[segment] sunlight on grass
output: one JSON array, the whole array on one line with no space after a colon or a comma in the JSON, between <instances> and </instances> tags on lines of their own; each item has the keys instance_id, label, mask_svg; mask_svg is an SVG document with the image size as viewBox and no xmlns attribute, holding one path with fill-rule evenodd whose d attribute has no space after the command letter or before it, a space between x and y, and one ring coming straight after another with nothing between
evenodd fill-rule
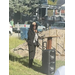
<instances>
[{"instance_id":1,"label":"sunlight on grass","mask_svg":"<svg viewBox=\"0 0 75 75\"><path fill-rule=\"evenodd\" d=\"M65 65L65 61L58 60L57 62L56 60L56 69L60 67L60 66L64 66Z\"/></svg>"},{"instance_id":2,"label":"sunlight on grass","mask_svg":"<svg viewBox=\"0 0 75 75\"><path fill-rule=\"evenodd\" d=\"M21 58L19 57L16 58L18 59L13 61L10 57L9 64L9 74L12 75L47 75L40 72L42 69L41 70L42 65L42 61L37 60L35 59L33 63L33 67L31 68L28 67L29 60L28 62L29 58L28 57L24 58L19 59ZM65 65L65 61L56 61L56 69L60 67L61 66Z\"/></svg>"},{"instance_id":3,"label":"sunlight on grass","mask_svg":"<svg viewBox=\"0 0 75 75\"><path fill-rule=\"evenodd\" d=\"M20 56L15 54L11 52L9 52L9 75L47 75L45 74L44 74L41 72L42 68L42 61L40 61L36 59L34 59L33 66L32 68L29 68L28 64L29 66L29 57L28 56L26 57L20 57ZM18 46L19 45L24 43L25 41L26 40L22 40L16 37L9 37L9 50L10 50ZM65 65L65 61L59 61L61 60L57 61L56 62L56 69L60 67L61 66Z\"/></svg>"},{"instance_id":4,"label":"sunlight on grass","mask_svg":"<svg viewBox=\"0 0 75 75\"><path fill-rule=\"evenodd\" d=\"M12 49L25 42L25 40L22 40L16 37L9 37L9 50L11 50Z\"/></svg>"}]
</instances>

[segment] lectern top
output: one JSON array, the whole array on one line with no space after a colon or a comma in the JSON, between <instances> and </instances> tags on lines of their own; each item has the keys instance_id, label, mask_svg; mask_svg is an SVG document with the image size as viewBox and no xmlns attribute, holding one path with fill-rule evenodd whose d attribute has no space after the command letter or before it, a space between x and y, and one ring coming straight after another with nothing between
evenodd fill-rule
<instances>
[{"instance_id":1,"label":"lectern top","mask_svg":"<svg viewBox=\"0 0 75 75\"><path fill-rule=\"evenodd\" d=\"M46 38L55 38L60 36L45 36L47 37L43 37Z\"/></svg>"}]
</instances>

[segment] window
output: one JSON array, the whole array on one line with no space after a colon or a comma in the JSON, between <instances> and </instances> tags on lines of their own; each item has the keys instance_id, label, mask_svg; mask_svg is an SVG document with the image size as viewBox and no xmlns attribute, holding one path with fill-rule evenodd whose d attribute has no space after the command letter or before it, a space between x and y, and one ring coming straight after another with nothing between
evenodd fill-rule
<instances>
[{"instance_id":1,"label":"window","mask_svg":"<svg viewBox=\"0 0 75 75\"><path fill-rule=\"evenodd\" d=\"M60 27L65 27L65 23L60 23Z\"/></svg>"},{"instance_id":2,"label":"window","mask_svg":"<svg viewBox=\"0 0 75 75\"><path fill-rule=\"evenodd\" d=\"M58 26L58 23L54 23L53 26Z\"/></svg>"},{"instance_id":3,"label":"window","mask_svg":"<svg viewBox=\"0 0 75 75\"><path fill-rule=\"evenodd\" d=\"M61 27L65 27L65 23L54 23L53 26Z\"/></svg>"},{"instance_id":4,"label":"window","mask_svg":"<svg viewBox=\"0 0 75 75\"><path fill-rule=\"evenodd\" d=\"M28 24L28 21L25 21L25 24Z\"/></svg>"}]
</instances>

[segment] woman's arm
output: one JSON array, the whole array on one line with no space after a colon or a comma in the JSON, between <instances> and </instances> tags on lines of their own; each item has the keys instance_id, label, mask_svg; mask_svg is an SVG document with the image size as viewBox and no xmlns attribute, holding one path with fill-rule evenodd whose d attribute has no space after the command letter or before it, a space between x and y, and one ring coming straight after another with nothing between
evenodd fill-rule
<instances>
[{"instance_id":1,"label":"woman's arm","mask_svg":"<svg viewBox=\"0 0 75 75\"><path fill-rule=\"evenodd\" d=\"M33 40L34 36L32 34L30 29L28 32L28 44L31 45L33 44Z\"/></svg>"}]
</instances>

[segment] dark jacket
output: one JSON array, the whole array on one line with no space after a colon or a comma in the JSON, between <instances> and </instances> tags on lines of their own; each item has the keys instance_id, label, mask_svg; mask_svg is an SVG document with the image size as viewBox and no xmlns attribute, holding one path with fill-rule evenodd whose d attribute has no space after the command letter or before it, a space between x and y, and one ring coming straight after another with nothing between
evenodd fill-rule
<instances>
[{"instance_id":1,"label":"dark jacket","mask_svg":"<svg viewBox=\"0 0 75 75\"><path fill-rule=\"evenodd\" d=\"M30 29L29 28L28 35L28 45L33 45L33 41L35 36L35 33Z\"/></svg>"},{"instance_id":2,"label":"dark jacket","mask_svg":"<svg viewBox=\"0 0 75 75\"><path fill-rule=\"evenodd\" d=\"M35 34L33 30L33 26L31 22L31 24L28 32L28 45L33 45L33 41L35 36ZM37 23L36 25L36 30L37 28Z\"/></svg>"},{"instance_id":3,"label":"dark jacket","mask_svg":"<svg viewBox=\"0 0 75 75\"><path fill-rule=\"evenodd\" d=\"M32 24L31 23L28 33L28 41L27 39L28 43L29 53L29 59L33 59L35 55L35 54L36 47L33 42L35 35L35 33L34 33ZM37 30L37 27L36 28Z\"/></svg>"}]
</instances>

